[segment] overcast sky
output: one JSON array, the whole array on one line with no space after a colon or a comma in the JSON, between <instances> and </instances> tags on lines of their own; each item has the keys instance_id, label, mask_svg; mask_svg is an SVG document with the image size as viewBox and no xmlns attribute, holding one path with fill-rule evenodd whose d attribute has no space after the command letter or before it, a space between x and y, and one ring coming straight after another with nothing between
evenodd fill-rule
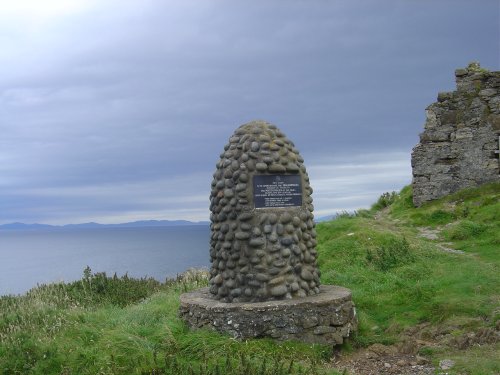
<instances>
[{"instance_id":1,"label":"overcast sky","mask_svg":"<svg viewBox=\"0 0 500 375\"><path fill-rule=\"evenodd\" d=\"M236 127L255 119L264 119L278 126L296 145L304 157L313 188L316 217L369 206L384 191L398 190L411 181L410 154L425 123L425 107L436 100L437 92L454 90L454 70L476 60L489 70L499 70L500 58L499 1L422 0L366 1L281 1L49 0L17 0L0 4L0 224L14 222L59 224L89 222L114 223L147 219L208 220L209 189L217 158Z\"/></svg>"}]
</instances>

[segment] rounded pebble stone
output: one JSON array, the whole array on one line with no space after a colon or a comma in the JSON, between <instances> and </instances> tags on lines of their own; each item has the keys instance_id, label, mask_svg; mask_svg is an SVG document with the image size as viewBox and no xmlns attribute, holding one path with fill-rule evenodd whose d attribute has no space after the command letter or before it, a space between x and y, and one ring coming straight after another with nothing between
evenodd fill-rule
<instances>
[{"instance_id":1,"label":"rounded pebble stone","mask_svg":"<svg viewBox=\"0 0 500 375\"><path fill-rule=\"evenodd\" d=\"M270 242L274 243L278 241L278 237L277 233L274 232L270 234L268 238Z\"/></svg>"},{"instance_id":2,"label":"rounded pebble stone","mask_svg":"<svg viewBox=\"0 0 500 375\"><path fill-rule=\"evenodd\" d=\"M232 297L236 297L235 298L240 296L242 292L241 289L242 288L236 288L232 289L230 293Z\"/></svg>"},{"instance_id":3,"label":"rounded pebble stone","mask_svg":"<svg viewBox=\"0 0 500 375\"><path fill-rule=\"evenodd\" d=\"M281 268L285 266L287 262L284 260L277 260L273 262L273 266L278 267L276 268Z\"/></svg>"},{"instance_id":4,"label":"rounded pebble stone","mask_svg":"<svg viewBox=\"0 0 500 375\"><path fill-rule=\"evenodd\" d=\"M280 269L275 267L272 267L268 269L268 273L273 276L278 274L282 271Z\"/></svg>"},{"instance_id":5,"label":"rounded pebble stone","mask_svg":"<svg viewBox=\"0 0 500 375\"><path fill-rule=\"evenodd\" d=\"M247 186L247 184L245 183L240 183L236 185L235 190L238 192L246 190Z\"/></svg>"},{"instance_id":6,"label":"rounded pebble stone","mask_svg":"<svg viewBox=\"0 0 500 375\"><path fill-rule=\"evenodd\" d=\"M286 286L284 285L277 285L279 286L272 287L270 290L271 295L275 297L279 297L285 295L288 291Z\"/></svg>"},{"instance_id":7,"label":"rounded pebble stone","mask_svg":"<svg viewBox=\"0 0 500 375\"><path fill-rule=\"evenodd\" d=\"M299 298L304 298L308 295L307 294L304 290L300 289L302 290L297 291L296 296Z\"/></svg>"},{"instance_id":8,"label":"rounded pebble stone","mask_svg":"<svg viewBox=\"0 0 500 375\"><path fill-rule=\"evenodd\" d=\"M302 251L301 251L300 247L294 244L294 245L291 246L291 249L296 256L299 256L300 255Z\"/></svg>"},{"instance_id":9,"label":"rounded pebble stone","mask_svg":"<svg viewBox=\"0 0 500 375\"><path fill-rule=\"evenodd\" d=\"M269 223L273 225L277 223L278 219L278 216L276 214L272 213L268 216L269 222Z\"/></svg>"},{"instance_id":10,"label":"rounded pebble stone","mask_svg":"<svg viewBox=\"0 0 500 375\"><path fill-rule=\"evenodd\" d=\"M279 251L281 249L281 245L277 244L273 244L270 248L267 249L272 253Z\"/></svg>"},{"instance_id":11,"label":"rounded pebble stone","mask_svg":"<svg viewBox=\"0 0 500 375\"><path fill-rule=\"evenodd\" d=\"M225 189L224 192L224 196L228 198L230 198L234 196L234 194L233 190L229 189Z\"/></svg>"},{"instance_id":12,"label":"rounded pebble stone","mask_svg":"<svg viewBox=\"0 0 500 375\"><path fill-rule=\"evenodd\" d=\"M271 138L267 135L266 134L262 134L259 136L259 140L263 142L271 142Z\"/></svg>"},{"instance_id":13,"label":"rounded pebble stone","mask_svg":"<svg viewBox=\"0 0 500 375\"><path fill-rule=\"evenodd\" d=\"M257 250L255 253L257 256L262 257L266 255L266 252L263 250Z\"/></svg>"},{"instance_id":14,"label":"rounded pebble stone","mask_svg":"<svg viewBox=\"0 0 500 375\"><path fill-rule=\"evenodd\" d=\"M257 162L259 163L256 163L255 167L257 170L257 171L261 172L266 171L268 167L266 163L261 162Z\"/></svg>"},{"instance_id":15,"label":"rounded pebble stone","mask_svg":"<svg viewBox=\"0 0 500 375\"><path fill-rule=\"evenodd\" d=\"M279 276L274 278L269 281L268 285L271 286L282 284L286 282L286 280L284 276Z\"/></svg>"},{"instance_id":16,"label":"rounded pebble stone","mask_svg":"<svg viewBox=\"0 0 500 375\"><path fill-rule=\"evenodd\" d=\"M280 220L280 221L282 224L286 224L292 221L292 217L289 212L285 212L281 215Z\"/></svg>"},{"instance_id":17,"label":"rounded pebble stone","mask_svg":"<svg viewBox=\"0 0 500 375\"><path fill-rule=\"evenodd\" d=\"M259 247L264 245L265 243L265 241L263 237L259 237L255 238L251 238L249 242L249 245L253 247Z\"/></svg>"},{"instance_id":18,"label":"rounded pebble stone","mask_svg":"<svg viewBox=\"0 0 500 375\"><path fill-rule=\"evenodd\" d=\"M254 226L256 227L253 227L252 231L252 235L258 237L256 236L260 236L262 234L261 230L258 226Z\"/></svg>"},{"instance_id":19,"label":"rounded pebble stone","mask_svg":"<svg viewBox=\"0 0 500 375\"><path fill-rule=\"evenodd\" d=\"M237 232L236 231L235 236L238 240L245 240L249 238L250 238L250 234L247 232Z\"/></svg>"},{"instance_id":20,"label":"rounded pebble stone","mask_svg":"<svg viewBox=\"0 0 500 375\"><path fill-rule=\"evenodd\" d=\"M253 160L249 160L245 165L249 172L250 170L250 172L254 171L255 167L255 162Z\"/></svg>"},{"instance_id":21,"label":"rounded pebble stone","mask_svg":"<svg viewBox=\"0 0 500 375\"><path fill-rule=\"evenodd\" d=\"M252 219L253 215L252 214L248 212L244 212L239 215L238 219L242 221L246 221Z\"/></svg>"},{"instance_id":22,"label":"rounded pebble stone","mask_svg":"<svg viewBox=\"0 0 500 375\"><path fill-rule=\"evenodd\" d=\"M286 258L290 256L291 254L291 250L288 248L283 248L281 251L281 253L282 257Z\"/></svg>"},{"instance_id":23,"label":"rounded pebble stone","mask_svg":"<svg viewBox=\"0 0 500 375\"><path fill-rule=\"evenodd\" d=\"M238 261L238 265L242 267L247 265L248 263L248 259L246 258L240 258ZM241 273L241 268L240 271Z\"/></svg>"},{"instance_id":24,"label":"rounded pebble stone","mask_svg":"<svg viewBox=\"0 0 500 375\"><path fill-rule=\"evenodd\" d=\"M263 162L267 164L270 164L274 162L272 161L274 161L272 157L268 156L264 157L263 158Z\"/></svg>"},{"instance_id":25,"label":"rounded pebble stone","mask_svg":"<svg viewBox=\"0 0 500 375\"><path fill-rule=\"evenodd\" d=\"M313 276L311 272L305 268L302 268L301 274L300 275L302 279L306 281L310 281L313 280Z\"/></svg>"},{"instance_id":26,"label":"rounded pebble stone","mask_svg":"<svg viewBox=\"0 0 500 375\"><path fill-rule=\"evenodd\" d=\"M246 222L242 222L241 224L240 222L240 229L244 231L250 231L252 227L252 225Z\"/></svg>"},{"instance_id":27,"label":"rounded pebble stone","mask_svg":"<svg viewBox=\"0 0 500 375\"><path fill-rule=\"evenodd\" d=\"M270 279L270 278L267 274L261 273L257 273L255 277L258 281L265 282L269 281Z\"/></svg>"}]
</instances>

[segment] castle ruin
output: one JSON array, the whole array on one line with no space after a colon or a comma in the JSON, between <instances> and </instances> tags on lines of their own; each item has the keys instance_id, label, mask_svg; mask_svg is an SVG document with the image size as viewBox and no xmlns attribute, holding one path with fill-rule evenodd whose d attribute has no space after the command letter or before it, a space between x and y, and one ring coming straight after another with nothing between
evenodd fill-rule
<instances>
[{"instance_id":1,"label":"castle ruin","mask_svg":"<svg viewBox=\"0 0 500 375\"><path fill-rule=\"evenodd\" d=\"M464 188L475 187L489 182L500 181L499 154L500 128L500 71L491 72L481 68L478 63L471 63L467 68L455 70L457 88L455 92L439 92L437 101L426 108L426 119L424 132L420 136L420 142L414 147L411 160L413 175L413 202L416 207L428 201L440 198Z\"/></svg>"}]
</instances>

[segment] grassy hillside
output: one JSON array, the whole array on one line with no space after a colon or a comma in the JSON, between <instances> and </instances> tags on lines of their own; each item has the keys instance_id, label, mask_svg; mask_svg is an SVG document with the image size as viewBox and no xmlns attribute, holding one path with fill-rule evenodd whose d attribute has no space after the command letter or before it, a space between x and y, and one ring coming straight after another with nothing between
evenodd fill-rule
<instances>
[{"instance_id":1,"label":"grassy hillside","mask_svg":"<svg viewBox=\"0 0 500 375\"><path fill-rule=\"evenodd\" d=\"M347 356L375 346L423 356L436 366L441 359L453 359L456 364L448 373L492 374L500 372L499 358L500 278L500 184L490 184L479 189L467 190L416 209L411 206L411 189L407 187L399 194L384 194L371 210L363 210L353 215L343 214L338 219L317 225L319 262L323 283L341 285L352 289L360 321L360 330L341 350ZM288 374L338 374L332 361L332 348L298 343L276 343L270 340L251 340L242 342L208 331L189 332L177 316L179 293L207 284L204 273L188 273L177 279L162 283L149 279L140 280L93 274L88 268L79 282L38 287L21 297L0 297L0 373L5 374Z\"/></svg>"},{"instance_id":2,"label":"grassy hillside","mask_svg":"<svg viewBox=\"0 0 500 375\"><path fill-rule=\"evenodd\" d=\"M353 297L359 311L360 329L354 340L354 346L365 346L376 343L395 344L403 350L413 350L431 357L436 365L440 359L453 358L457 364L452 373L492 374L500 373L500 349L498 345L500 321L500 184L494 183L475 189L466 190L415 209L412 205L411 187L405 187L400 194L383 195L370 211L361 211L318 226L320 242L318 247L320 267L323 271L323 282L342 285L352 289ZM481 345L481 355L477 350Z\"/></svg>"}]
</instances>

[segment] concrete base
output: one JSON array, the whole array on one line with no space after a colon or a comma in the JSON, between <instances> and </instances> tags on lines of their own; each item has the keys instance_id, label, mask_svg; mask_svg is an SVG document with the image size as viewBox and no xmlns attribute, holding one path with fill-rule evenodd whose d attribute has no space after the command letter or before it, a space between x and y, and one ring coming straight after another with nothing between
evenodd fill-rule
<instances>
[{"instance_id":1,"label":"concrete base","mask_svg":"<svg viewBox=\"0 0 500 375\"><path fill-rule=\"evenodd\" d=\"M331 344L336 345L341 344L357 327L357 321L355 309L349 289L336 286L322 285L319 294L302 298L274 301L250 303L225 303L214 300L207 287L180 296L180 317L192 328L208 328L216 330L222 333L227 333L238 339L268 337L280 340L296 340L309 343Z\"/></svg>"}]
</instances>

